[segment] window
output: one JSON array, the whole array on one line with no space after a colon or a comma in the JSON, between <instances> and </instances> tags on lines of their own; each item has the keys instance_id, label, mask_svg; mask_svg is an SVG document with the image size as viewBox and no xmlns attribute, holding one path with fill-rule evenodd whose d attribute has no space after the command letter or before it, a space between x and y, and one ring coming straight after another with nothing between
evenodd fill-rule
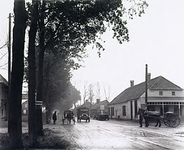
<instances>
[{"instance_id":1,"label":"window","mask_svg":"<svg viewBox=\"0 0 184 150\"><path fill-rule=\"evenodd\" d=\"M164 113L168 112L169 110L168 105L164 105Z\"/></svg>"},{"instance_id":2,"label":"window","mask_svg":"<svg viewBox=\"0 0 184 150\"><path fill-rule=\"evenodd\" d=\"M163 91L159 91L159 95L163 95Z\"/></svg>"},{"instance_id":3,"label":"window","mask_svg":"<svg viewBox=\"0 0 184 150\"><path fill-rule=\"evenodd\" d=\"M114 107L111 107L111 116L114 116Z\"/></svg>"},{"instance_id":4,"label":"window","mask_svg":"<svg viewBox=\"0 0 184 150\"><path fill-rule=\"evenodd\" d=\"M172 91L172 96L175 96L175 91Z\"/></svg>"},{"instance_id":5,"label":"window","mask_svg":"<svg viewBox=\"0 0 184 150\"><path fill-rule=\"evenodd\" d=\"M174 107L174 113L179 114L179 108L176 104Z\"/></svg>"},{"instance_id":6,"label":"window","mask_svg":"<svg viewBox=\"0 0 184 150\"><path fill-rule=\"evenodd\" d=\"M28 104L25 104L25 108L29 107L28 106Z\"/></svg>"},{"instance_id":7,"label":"window","mask_svg":"<svg viewBox=\"0 0 184 150\"><path fill-rule=\"evenodd\" d=\"M122 111L123 109L122 114L124 116L126 116L126 106L124 106L126 105L122 106Z\"/></svg>"}]
</instances>

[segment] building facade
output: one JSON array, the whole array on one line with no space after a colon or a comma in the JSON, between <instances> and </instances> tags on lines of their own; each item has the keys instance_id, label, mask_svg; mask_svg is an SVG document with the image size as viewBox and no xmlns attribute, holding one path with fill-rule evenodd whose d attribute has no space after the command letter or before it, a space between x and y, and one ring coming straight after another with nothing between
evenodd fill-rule
<instances>
[{"instance_id":1,"label":"building facade","mask_svg":"<svg viewBox=\"0 0 184 150\"><path fill-rule=\"evenodd\" d=\"M106 100L101 101L98 99L97 101L92 107L90 111L91 111L91 117L93 117L93 119L96 115L103 114L108 114L109 116L109 111L108 106L109 102Z\"/></svg>"},{"instance_id":2,"label":"building facade","mask_svg":"<svg viewBox=\"0 0 184 150\"><path fill-rule=\"evenodd\" d=\"M6 119L7 117L7 107L8 93L8 83L6 79L0 74L0 109L1 111L0 116L2 119Z\"/></svg>"},{"instance_id":3,"label":"building facade","mask_svg":"<svg viewBox=\"0 0 184 150\"><path fill-rule=\"evenodd\" d=\"M146 83L144 82L141 83L136 85L133 84L133 81L131 81L131 85L130 87L126 89L116 97L109 103L110 117L113 118L131 119L132 120L138 119L138 117L137 113L139 108L143 108L144 110L146 103L147 105L147 109L153 111L158 111L162 115L166 112L170 111L171 112L177 113L180 117L184 117L184 93L183 89L178 86L165 78L161 76L151 79L149 75L147 86L147 103L146 100Z\"/></svg>"}]
</instances>

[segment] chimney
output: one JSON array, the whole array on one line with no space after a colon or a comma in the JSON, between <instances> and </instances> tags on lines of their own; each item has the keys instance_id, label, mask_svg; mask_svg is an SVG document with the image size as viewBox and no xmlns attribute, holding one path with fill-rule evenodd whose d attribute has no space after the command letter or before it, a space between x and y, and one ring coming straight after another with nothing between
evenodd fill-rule
<instances>
[{"instance_id":1,"label":"chimney","mask_svg":"<svg viewBox=\"0 0 184 150\"><path fill-rule=\"evenodd\" d=\"M130 80L130 87L133 87L134 85L134 80Z\"/></svg>"},{"instance_id":2,"label":"chimney","mask_svg":"<svg viewBox=\"0 0 184 150\"><path fill-rule=\"evenodd\" d=\"M151 80L151 73L148 73L147 76L147 81Z\"/></svg>"},{"instance_id":3,"label":"chimney","mask_svg":"<svg viewBox=\"0 0 184 150\"><path fill-rule=\"evenodd\" d=\"M100 101L100 99L97 99L96 103L99 103Z\"/></svg>"}]
</instances>

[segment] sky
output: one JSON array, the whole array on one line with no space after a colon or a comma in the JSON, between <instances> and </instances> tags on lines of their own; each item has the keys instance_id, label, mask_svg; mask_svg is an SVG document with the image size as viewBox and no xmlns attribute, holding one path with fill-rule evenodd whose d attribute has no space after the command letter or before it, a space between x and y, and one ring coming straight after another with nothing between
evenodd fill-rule
<instances>
[{"instance_id":1,"label":"sky","mask_svg":"<svg viewBox=\"0 0 184 150\"><path fill-rule=\"evenodd\" d=\"M130 38L130 42L126 42L120 45L114 38L113 40L110 30L101 37L107 42L104 43L105 51L103 51L101 56L99 59L96 49L92 49L90 46L87 48L88 58L85 58L83 64L82 62L83 67L73 72L72 82L81 93L82 97L84 86L91 84L95 85L99 84L101 88L100 96L96 94L96 98L101 98L101 100L105 99L104 88L108 96L110 95L110 101L124 90L130 86L130 80L134 80L134 84L139 84L145 80L145 64L148 64L148 72L151 73L151 79L161 75L182 88L184 88L184 41L183 43L184 35L184 21L183 17L184 11L183 7L184 5L184 0L147 0L149 7L145 10L145 14L141 16L128 21L128 26ZM9 12L13 12L12 10L13 0L0 1L0 18L1 22L0 27L0 46L3 44L7 37L8 31L8 16ZM0 73L7 79L7 69L1 66L7 62L7 58L5 55L0 61ZM0 58L6 53L7 49L6 48L0 50Z\"/></svg>"}]
</instances>

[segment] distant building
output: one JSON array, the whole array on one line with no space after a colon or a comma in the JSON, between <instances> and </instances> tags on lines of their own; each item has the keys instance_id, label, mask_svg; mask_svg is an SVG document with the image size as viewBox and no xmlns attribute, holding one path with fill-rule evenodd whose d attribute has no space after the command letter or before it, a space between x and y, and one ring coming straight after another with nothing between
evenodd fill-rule
<instances>
[{"instance_id":1,"label":"distant building","mask_svg":"<svg viewBox=\"0 0 184 150\"><path fill-rule=\"evenodd\" d=\"M161 115L162 114L166 113L164 112L170 111L176 113L181 116L184 116L184 93L183 89L165 78L161 76L159 76L153 79L151 79L151 75L149 74L147 85L147 106L148 110L152 110L159 111ZM135 86L133 81L131 81L130 87L126 89L116 97L109 103L110 117L113 118L118 118L118 116L123 119L136 119L138 118L137 114L138 110L138 108L144 108L145 106L145 82L136 85Z\"/></svg>"},{"instance_id":2,"label":"distant building","mask_svg":"<svg viewBox=\"0 0 184 150\"><path fill-rule=\"evenodd\" d=\"M92 107L90 111L91 111L91 116L94 117L97 115L102 114L109 114L109 111L108 106L109 102L106 100L100 101L98 98L97 101Z\"/></svg>"},{"instance_id":3,"label":"distant building","mask_svg":"<svg viewBox=\"0 0 184 150\"><path fill-rule=\"evenodd\" d=\"M87 100L83 103L85 104L83 104L79 107L85 107L89 109L90 110L91 110L91 109L93 105L92 103ZM90 112L90 116L91 116L91 112Z\"/></svg>"},{"instance_id":4,"label":"distant building","mask_svg":"<svg viewBox=\"0 0 184 150\"><path fill-rule=\"evenodd\" d=\"M6 79L0 74L0 111L1 109L0 117L2 118L6 118L7 114L7 107L8 93L8 83Z\"/></svg>"},{"instance_id":5,"label":"distant building","mask_svg":"<svg viewBox=\"0 0 184 150\"><path fill-rule=\"evenodd\" d=\"M87 100L86 100L83 105L80 106L82 107L86 107L90 109L91 109L91 108L93 104Z\"/></svg>"}]
</instances>

